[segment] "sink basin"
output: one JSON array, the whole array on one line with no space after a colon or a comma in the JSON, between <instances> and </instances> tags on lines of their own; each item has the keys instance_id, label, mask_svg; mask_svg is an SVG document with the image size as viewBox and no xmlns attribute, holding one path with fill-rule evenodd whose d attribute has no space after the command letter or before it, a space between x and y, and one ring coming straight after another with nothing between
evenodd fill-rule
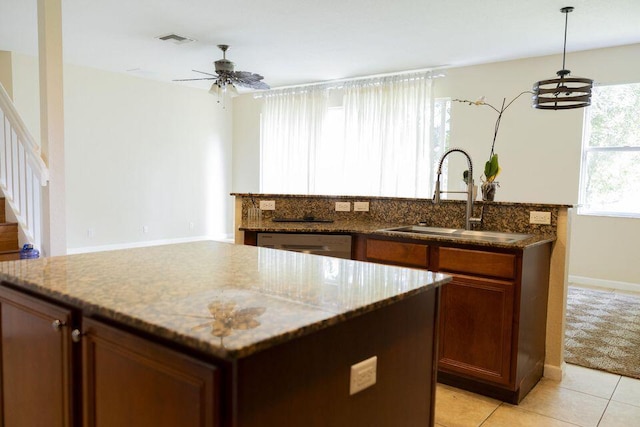
<instances>
[{"instance_id":1,"label":"sink basin","mask_svg":"<svg viewBox=\"0 0 640 427\"><path fill-rule=\"evenodd\" d=\"M532 237L532 234L525 234L489 231L482 231L459 229L444 228L438 227L412 226L404 226L402 227L383 229L377 231L396 232L410 234L416 234L428 236L444 237L456 239L475 240L489 242L512 243Z\"/></svg>"}]
</instances>

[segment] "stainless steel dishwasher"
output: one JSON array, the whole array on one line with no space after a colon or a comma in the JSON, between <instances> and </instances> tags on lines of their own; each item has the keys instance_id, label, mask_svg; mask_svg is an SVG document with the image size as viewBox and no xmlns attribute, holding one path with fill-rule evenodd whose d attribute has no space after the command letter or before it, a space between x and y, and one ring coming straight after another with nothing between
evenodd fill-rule
<instances>
[{"instance_id":1,"label":"stainless steel dishwasher","mask_svg":"<svg viewBox=\"0 0 640 427\"><path fill-rule=\"evenodd\" d=\"M349 259L351 258L351 235L327 234L305 233L257 233L257 246L286 250L291 251Z\"/></svg>"}]
</instances>

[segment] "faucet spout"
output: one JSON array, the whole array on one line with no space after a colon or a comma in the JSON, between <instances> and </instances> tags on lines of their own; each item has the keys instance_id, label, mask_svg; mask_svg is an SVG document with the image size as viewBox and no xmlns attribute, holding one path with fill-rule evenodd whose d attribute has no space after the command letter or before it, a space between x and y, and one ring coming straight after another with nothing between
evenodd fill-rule
<instances>
[{"instance_id":1,"label":"faucet spout","mask_svg":"<svg viewBox=\"0 0 640 427\"><path fill-rule=\"evenodd\" d=\"M439 162L437 172L433 203L438 204L441 198L441 193L467 193L467 199L465 217L465 229L470 230L473 223L480 223L483 218L472 218L473 202L473 189L474 185L473 176L473 166L471 157L466 151L460 148L451 148L443 154ZM442 166L446 157L453 152L461 152L467 159L469 173L467 183L467 191L441 191L440 186L440 179L442 172Z\"/></svg>"}]
</instances>

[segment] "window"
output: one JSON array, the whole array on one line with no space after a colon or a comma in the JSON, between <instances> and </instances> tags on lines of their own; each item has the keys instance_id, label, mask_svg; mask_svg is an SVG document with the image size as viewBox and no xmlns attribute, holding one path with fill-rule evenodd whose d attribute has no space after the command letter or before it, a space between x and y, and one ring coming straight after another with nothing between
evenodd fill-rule
<instances>
[{"instance_id":1,"label":"window","mask_svg":"<svg viewBox=\"0 0 640 427\"><path fill-rule=\"evenodd\" d=\"M428 197L432 194L433 167L442 152L448 136L449 100L433 100L431 94L431 77L425 73L370 79L345 83L342 87L301 88L296 90L275 91L267 95L262 117L261 142L261 192L301 194L334 194L372 196Z\"/></svg>"},{"instance_id":2,"label":"window","mask_svg":"<svg viewBox=\"0 0 640 427\"><path fill-rule=\"evenodd\" d=\"M582 158L580 205L578 212L582 214L613 216L625 216L640 217L640 174L637 169L640 162L640 83L596 87L593 91L592 104L585 112L585 127Z\"/></svg>"}]
</instances>

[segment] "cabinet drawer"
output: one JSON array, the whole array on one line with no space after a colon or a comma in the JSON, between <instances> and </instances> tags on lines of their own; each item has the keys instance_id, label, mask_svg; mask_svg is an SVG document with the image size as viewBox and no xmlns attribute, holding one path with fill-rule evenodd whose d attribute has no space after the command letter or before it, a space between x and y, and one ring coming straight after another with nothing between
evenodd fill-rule
<instances>
[{"instance_id":1,"label":"cabinet drawer","mask_svg":"<svg viewBox=\"0 0 640 427\"><path fill-rule=\"evenodd\" d=\"M451 248L439 248L439 270L464 273L510 279L515 278L516 270L516 256L512 254L497 253L474 250Z\"/></svg>"},{"instance_id":2,"label":"cabinet drawer","mask_svg":"<svg viewBox=\"0 0 640 427\"><path fill-rule=\"evenodd\" d=\"M384 262L424 268L428 268L428 246L414 243L369 239L366 241L366 256L367 260Z\"/></svg>"}]
</instances>

